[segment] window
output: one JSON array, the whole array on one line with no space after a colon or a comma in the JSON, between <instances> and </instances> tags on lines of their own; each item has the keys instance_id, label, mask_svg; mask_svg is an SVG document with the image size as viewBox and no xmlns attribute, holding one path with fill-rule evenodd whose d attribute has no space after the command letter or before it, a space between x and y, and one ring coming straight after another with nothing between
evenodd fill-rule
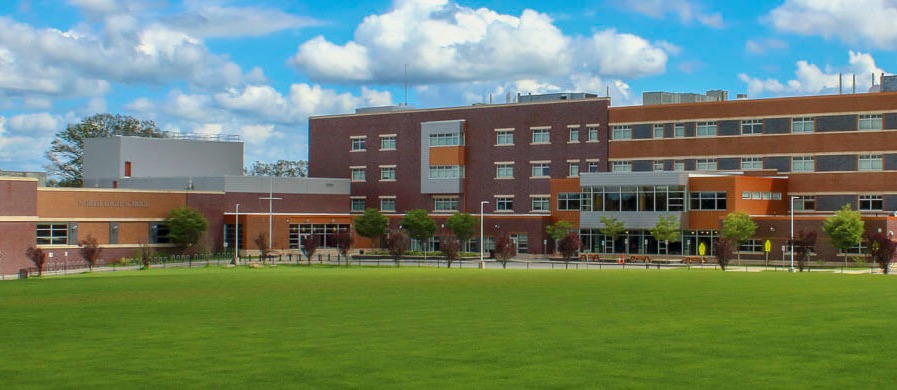
<instances>
[{"instance_id":1,"label":"window","mask_svg":"<svg viewBox=\"0 0 897 390\"><path fill-rule=\"evenodd\" d=\"M365 145L366 137L361 136L363 137L352 137L351 140L351 151L363 151L366 149Z\"/></svg>"},{"instance_id":2,"label":"window","mask_svg":"<svg viewBox=\"0 0 897 390\"><path fill-rule=\"evenodd\" d=\"M630 126L612 126L612 139L615 140L632 139L632 130Z\"/></svg>"},{"instance_id":3,"label":"window","mask_svg":"<svg viewBox=\"0 0 897 390\"><path fill-rule=\"evenodd\" d=\"M859 115L858 120L858 130L880 130L883 128L882 115L878 114L874 115Z\"/></svg>"},{"instance_id":4,"label":"window","mask_svg":"<svg viewBox=\"0 0 897 390\"><path fill-rule=\"evenodd\" d=\"M632 170L632 165L630 161L614 161L612 164L612 172L631 172Z\"/></svg>"},{"instance_id":5,"label":"window","mask_svg":"<svg viewBox=\"0 0 897 390\"><path fill-rule=\"evenodd\" d=\"M793 201L794 207L794 211L815 211L816 201L815 196L809 195L804 195L802 196L797 196Z\"/></svg>"},{"instance_id":6,"label":"window","mask_svg":"<svg viewBox=\"0 0 897 390\"><path fill-rule=\"evenodd\" d=\"M653 171L663 171L664 169L664 161L662 160L655 160L653 163Z\"/></svg>"},{"instance_id":7,"label":"window","mask_svg":"<svg viewBox=\"0 0 897 390\"><path fill-rule=\"evenodd\" d=\"M355 167L351 168L351 180L354 181L365 181L366 179L366 168L364 167Z\"/></svg>"},{"instance_id":8,"label":"window","mask_svg":"<svg viewBox=\"0 0 897 390\"><path fill-rule=\"evenodd\" d=\"M550 143L550 137L549 139L550 134L549 129L532 129L532 139L531 143L536 144L546 144Z\"/></svg>"},{"instance_id":9,"label":"window","mask_svg":"<svg viewBox=\"0 0 897 390\"><path fill-rule=\"evenodd\" d=\"M675 160L674 163L674 169L672 170L679 172L685 171L685 164L684 160Z\"/></svg>"},{"instance_id":10,"label":"window","mask_svg":"<svg viewBox=\"0 0 897 390\"><path fill-rule=\"evenodd\" d=\"M579 141L579 128L577 127L571 127L569 128L568 129L568 143L578 143Z\"/></svg>"},{"instance_id":11,"label":"window","mask_svg":"<svg viewBox=\"0 0 897 390\"><path fill-rule=\"evenodd\" d=\"M435 197L434 200L434 211L458 211L458 197Z\"/></svg>"},{"instance_id":12,"label":"window","mask_svg":"<svg viewBox=\"0 0 897 390\"><path fill-rule=\"evenodd\" d=\"M703 170L708 171L717 170L717 159L697 159L696 162L696 170Z\"/></svg>"},{"instance_id":13,"label":"window","mask_svg":"<svg viewBox=\"0 0 897 390\"><path fill-rule=\"evenodd\" d=\"M354 212L361 212L365 211L366 202L366 199L362 198L354 198L352 199L351 200L351 211Z\"/></svg>"},{"instance_id":14,"label":"window","mask_svg":"<svg viewBox=\"0 0 897 390\"><path fill-rule=\"evenodd\" d=\"M581 201L581 194L577 192L578 193L558 193L558 211L580 211Z\"/></svg>"},{"instance_id":15,"label":"window","mask_svg":"<svg viewBox=\"0 0 897 390\"><path fill-rule=\"evenodd\" d=\"M588 161L587 164L587 168L589 173L595 173L599 172L599 163L596 161Z\"/></svg>"},{"instance_id":16,"label":"window","mask_svg":"<svg viewBox=\"0 0 897 390\"><path fill-rule=\"evenodd\" d=\"M380 150L396 150L396 135L385 135L380 137Z\"/></svg>"},{"instance_id":17,"label":"window","mask_svg":"<svg viewBox=\"0 0 897 390\"><path fill-rule=\"evenodd\" d=\"M675 138L683 138L685 135L685 128L684 124L675 124L674 127L674 134L673 134Z\"/></svg>"},{"instance_id":18,"label":"window","mask_svg":"<svg viewBox=\"0 0 897 390\"><path fill-rule=\"evenodd\" d=\"M814 117L800 117L798 118L792 118L792 133L810 133L814 131Z\"/></svg>"},{"instance_id":19,"label":"window","mask_svg":"<svg viewBox=\"0 0 897 390\"><path fill-rule=\"evenodd\" d=\"M760 157L747 157L741 159L741 170L763 170L763 159Z\"/></svg>"},{"instance_id":20,"label":"window","mask_svg":"<svg viewBox=\"0 0 897 390\"><path fill-rule=\"evenodd\" d=\"M69 228L68 224L37 224L36 229L36 245L68 245L68 234Z\"/></svg>"},{"instance_id":21,"label":"window","mask_svg":"<svg viewBox=\"0 0 897 390\"><path fill-rule=\"evenodd\" d=\"M496 145L513 145L514 142L513 137L513 130L496 130Z\"/></svg>"},{"instance_id":22,"label":"window","mask_svg":"<svg viewBox=\"0 0 897 390\"><path fill-rule=\"evenodd\" d=\"M381 211L388 212L395 212L396 210L396 199L394 198L381 198L380 201L380 207Z\"/></svg>"},{"instance_id":23,"label":"window","mask_svg":"<svg viewBox=\"0 0 897 390\"><path fill-rule=\"evenodd\" d=\"M726 192L690 192L690 209L695 210L727 210Z\"/></svg>"},{"instance_id":24,"label":"window","mask_svg":"<svg viewBox=\"0 0 897 390\"><path fill-rule=\"evenodd\" d=\"M814 158L811 156L796 156L792 158L792 163L791 172L812 172L815 170L814 165Z\"/></svg>"},{"instance_id":25,"label":"window","mask_svg":"<svg viewBox=\"0 0 897 390\"><path fill-rule=\"evenodd\" d=\"M763 121L758 119L754 119L750 120L741 120L741 133L746 135L755 134L763 134Z\"/></svg>"},{"instance_id":26,"label":"window","mask_svg":"<svg viewBox=\"0 0 897 390\"><path fill-rule=\"evenodd\" d=\"M858 171L881 171L883 166L882 165L882 155L860 155L858 158Z\"/></svg>"},{"instance_id":27,"label":"window","mask_svg":"<svg viewBox=\"0 0 897 390\"><path fill-rule=\"evenodd\" d=\"M653 138L657 139L662 138L664 138L664 125L660 124L655 124L653 127Z\"/></svg>"},{"instance_id":28,"label":"window","mask_svg":"<svg viewBox=\"0 0 897 390\"><path fill-rule=\"evenodd\" d=\"M459 133L438 133L434 134L430 134L430 147L449 146L459 146L464 144L463 136Z\"/></svg>"},{"instance_id":29,"label":"window","mask_svg":"<svg viewBox=\"0 0 897 390\"><path fill-rule=\"evenodd\" d=\"M160 223L151 223L149 229L150 236L149 239L149 243L154 244L165 244L171 242L169 235L170 231L167 225Z\"/></svg>"},{"instance_id":30,"label":"window","mask_svg":"<svg viewBox=\"0 0 897 390\"><path fill-rule=\"evenodd\" d=\"M549 177L549 163L541 162L543 163L532 163L532 177Z\"/></svg>"},{"instance_id":31,"label":"window","mask_svg":"<svg viewBox=\"0 0 897 390\"><path fill-rule=\"evenodd\" d=\"M500 163L496 165L496 178L500 179L504 179L513 178L513 173L514 163Z\"/></svg>"},{"instance_id":32,"label":"window","mask_svg":"<svg viewBox=\"0 0 897 390\"><path fill-rule=\"evenodd\" d=\"M381 167L380 169L381 181L395 181L396 179L396 168L394 167Z\"/></svg>"},{"instance_id":33,"label":"window","mask_svg":"<svg viewBox=\"0 0 897 390\"><path fill-rule=\"evenodd\" d=\"M500 197L496 197L495 200L496 204L495 211L513 211L513 197L507 196Z\"/></svg>"},{"instance_id":34,"label":"window","mask_svg":"<svg viewBox=\"0 0 897 390\"><path fill-rule=\"evenodd\" d=\"M866 211L876 211L883 210L883 197L879 195L860 195L858 209Z\"/></svg>"},{"instance_id":35,"label":"window","mask_svg":"<svg viewBox=\"0 0 897 390\"><path fill-rule=\"evenodd\" d=\"M740 252L764 252L764 243L762 240L754 239L748 239L743 242L739 249Z\"/></svg>"},{"instance_id":36,"label":"window","mask_svg":"<svg viewBox=\"0 0 897 390\"><path fill-rule=\"evenodd\" d=\"M455 179L463 177L463 167L456 165L449 166L429 166L429 179Z\"/></svg>"},{"instance_id":37,"label":"window","mask_svg":"<svg viewBox=\"0 0 897 390\"><path fill-rule=\"evenodd\" d=\"M698 122L696 129L696 137L702 137L717 136L717 122Z\"/></svg>"},{"instance_id":38,"label":"window","mask_svg":"<svg viewBox=\"0 0 897 390\"><path fill-rule=\"evenodd\" d=\"M587 129L588 142L598 142L599 140L599 127L595 126L588 126Z\"/></svg>"},{"instance_id":39,"label":"window","mask_svg":"<svg viewBox=\"0 0 897 390\"><path fill-rule=\"evenodd\" d=\"M747 200L751 199L751 192L749 191L743 191L742 194L742 199L746 199Z\"/></svg>"},{"instance_id":40,"label":"window","mask_svg":"<svg viewBox=\"0 0 897 390\"><path fill-rule=\"evenodd\" d=\"M531 198L531 206L533 212L550 212L550 196L535 196Z\"/></svg>"},{"instance_id":41,"label":"window","mask_svg":"<svg viewBox=\"0 0 897 390\"><path fill-rule=\"evenodd\" d=\"M578 177L579 175L580 170L580 166L578 162L568 162L568 177Z\"/></svg>"}]
</instances>

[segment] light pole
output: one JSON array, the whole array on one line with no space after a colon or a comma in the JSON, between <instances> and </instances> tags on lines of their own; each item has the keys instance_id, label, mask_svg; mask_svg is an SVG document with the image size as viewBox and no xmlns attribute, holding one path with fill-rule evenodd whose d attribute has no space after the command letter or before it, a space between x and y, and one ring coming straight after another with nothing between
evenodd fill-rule
<instances>
[{"instance_id":1,"label":"light pole","mask_svg":"<svg viewBox=\"0 0 897 390\"><path fill-rule=\"evenodd\" d=\"M790 212L790 264L789 272L794 272L794 201L799 198L796 196L791 196Z\"/></svg>"},{"instance_id":2,"label":"light pole","mask_svg":"<svg viewBox=\"0 0 897 390\"><path fill-rule=\"evenodd\" d=\"M234 248L235 252L234 259L234 266L238 265L239 255L239 210L240 204L238 203L236 204L235 223L235 243Z\"/></svg>"},{"instance_id":3,"label":"light pole","mask_svg":"<svg viewBox=\"0 0 897 390\"><path fill-rule=\"evenodd\" d=\"M488 201L481 201L480 204L480 268L485 268L484 257L484 206L490 202Z\"/></svg>"}]
</instances>

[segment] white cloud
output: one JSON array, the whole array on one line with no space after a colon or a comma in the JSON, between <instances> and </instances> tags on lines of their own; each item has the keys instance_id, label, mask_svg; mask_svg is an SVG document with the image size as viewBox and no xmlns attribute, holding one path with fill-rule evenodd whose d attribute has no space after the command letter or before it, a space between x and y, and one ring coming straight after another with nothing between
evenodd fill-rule
<instances>
[{"instance_id":1,"label":"white cloud","mask_svg":"<svg viewBox=\"0 0 897 390\"><path fill-rule=\"evenodd\" d=\"M749 95L780 94L816 94L828 92L837 92L840 85L844 92L853 92L853 75L856 75L856 92L866 92L871 86L873 73L880 74L884 71L876 65L874 60L870 54L850 51L848 65L839 67L827 67L823 68L803 60L796 62L795 78L784 82L771 78L762 79L749 76L745 74L739 74L739 79L746 84ZM841 77L839 82L839 72Z\"/></svg>"},{"instance_id":2,"label":"white cloud","mask_svg":"<svg viewBox=\"0 0 897 390\"><path fill-rule=\"evenodd\" d=\"M890 0L828 0L824 1L814 0L786 0L783 4L772 10L765 18L779 31L808 35L817 35L826 38L836 38L852 44L867 44L884 49L893 49L897 44L897 31L894 27L897 16L897 2Z\"/></svg>"},{"instance_id":3,"label":"white cloud","mask_svg":"<svg viewBox=\"0 0 897 390\"><path fill-rule=\"evenodd\" d=\"M63 124L61 118L52 114L44 112L45 113L27 114L23 114L9 117L7 126L11 134L17 134L35 136L50 136L62 129Z\"/></svg>"},{"instance_id":4,"label":"white cloud","mask_svg":"<svg viewBox=\"0 0 897 390\"><path fill-rule=\"evenodd\" d=\"M638 77L663 73L668 59L666 52L662 49L637 36L629 34L619 34L612 30L596 32L590 39L584 41L582 45L582 54L586 64L586 70L596 65L598 74L622 77Z\"/></svg>"},{"instance_id":5,"label":"white cloud","mask_svg":"<svg viewBox=\"0 0 897 390\"><path fill-rule=\"evenodd\" d=\"M264 36L281 30L294 29L319 24L310 18L288 14L278 10L255 7L224 7L202 3L198 4L185 12L176 16L166 23L171 27L199 38L220 37L231 37Z\"/></svg>"},{"instance_id":6,"label":"white cloud","mask_svg":"<svg viewBox=\"0 0 897 390\"><path fill-rule=\"evenodd\" d=\"M713 28L720 28L724 27L723 16L719 13L706 13L700 5L690 0L641 0L639 1L618 1L620 7L624 9L628 9L656 19L661 19L669 15L677 16L683 24L688 24L695 21L705 26Z\"/></svg>"},{"instance_id":7,"label":"white cloud","mask_svg":"<svg viewBox=\"0 0 897 390\"><path fill-rule=\"evenodd\" d=\"M745 51L750 54L763 54L770 51L777 50L783 50L788 48L788 43L784 40L773 38L767 38L758 40L750 39L746 41L745 47Z\"/></svg>"},{"instance_id":8,"label":"white cloud","mask_svg":"<svg viewBox=\"0 0 897 390\"><path fill-rule=\"evenodd\" d=\"M245 141L253 145L258 145L263 144L271 138L275 134L274 129L274 125L249 125L241 127L241 135Z\"/></svg>"}]
</instances>

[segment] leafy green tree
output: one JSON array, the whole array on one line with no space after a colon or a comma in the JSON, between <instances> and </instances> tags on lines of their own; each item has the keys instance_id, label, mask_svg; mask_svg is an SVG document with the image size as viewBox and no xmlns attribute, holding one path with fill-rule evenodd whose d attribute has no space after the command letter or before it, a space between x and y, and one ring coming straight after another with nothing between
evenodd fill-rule
<instances>
[{"instance_id":1,"label":"leafy green tree","mask_svg":"<svg viewBox=\"0 0 897 390\"><path fill-rule=\"evenodd\" d=\"M285 177L307 177L308 162L304 160L293 161L289 160L277 160L276 162L268 163L257 161L253 163L250 167L244 168L244 174L251 176L262 176Z\"/></svg>"},{"instance_id":2,"label":"leafy green tree","mask_svg":"<svg viewBox=\"0 0 897 390\"><path fill-rule=\"evenodd\" d=\"M574 226L572 222L566 221L561 220L552 225L550 225L546 228L546 232L553 240L555 244L555 250L559 250L558 245L559 245L559 241L563 239L568 233L572 231Z\"/></svg>"},{"instance_id":3,"label":"leafy green tree","mask_svg":"<svg viewBox=\"0 0 897 390\"><path fill-rule=\"evenodd\" d=\"M378 210L374 208L367 208L362 215L356 217L354 223L356 233L361 236L375 241L374 247L379 247L379 239L387 232L388 226L388 217L384 215Z\"/></svg>"},{"instance_id":4,"label":"leafy green tree","mask_svg":"<svg viewBox=\"0 0 897 390\"><path fill-rule=\"evenodd\" d=\"M203 214L191 207L178 207L170 211L167 216L164 223L169 229L169 237L171 241L185 248L189 248L198 242L208 227L208 222Z\"/></svg>"},{"instance_id":5,"label":"leafy green tree","mask_svg":"<svg viewBox=\"0 0 897 390\"><path fill-rule=\"evenodd\" d=\"M498 261L502 263L503 268L506 268L507 263L516 253L516 249L513 241L508 233L501 233L496 237L495 242L494 256Z\"/></svg>"},{"instance_id":6,"label":"leafy green tree","mask_svg":"<svg viewBox=\"0 0 897 390\"><path fill-rule=\"evenodd\" d=\"M733 251L740 247L744 241L748 239L754 235L758 226L750 217L746 212L736 211L727 215L723 222L723 227L720 236L730 241ZM738 252L738 259L740 263L740 252Z\"/></svg>"},{"instance_id":7,"label":"leafy green tree","mask_svg":"<svg viewBox=\"0 0 897 390\"><path fill-rule=\"evenodd\" d=\"M558 241L558 248L564 260L564 261L568 261L576 257L577 251L582 247L582 243L577 233L571 231Z\"/></svg>"},{"instance_id":8,"label":"leafy green tree","mask_svg":"<svg viewBox=\"0 0 897 390\"><path fill-rule=\"evenodd\" d=\"M159 130L153 121L143 121L126 115L97 114L83 119L79 123L67 125L65 129L56 133L55 138L46 154L49 164L46 166L55 184L62 187L81 187L83 182L82 170L84 141L89 138L106 137L115 135L149 137L158 138L163 137L164 133Z\"/></svg>"},{"instance_id":9,"label":"leafy green tree","mask_svg":"<svg viewBox=\"0 0 897 390\"><path fill-rule=\"evenodd\" d=\"M890 265L897 251L897 242L892 241L885 233L877 233L869 233L865 235L866 242L869 242L869 252L872 259L882 269L883 273L888 274L889 272Z\"/></svg>"},{"instance_id":10,"label":"leafy green tree","mask_svg":"<svg viewBox=\"0 0 897 390\"><path fill-rule=\"evenodd\" d=\"M457 212L446 220L446 226L455 236L463 248L464 244L468 242L476 233L479 220L478 218L468 213L463 213Z\"/></svg>"},{"instance_id":11,"label":"leafy green tree","mask_svg":"<svg viewBox=\"0 0 897 390\"><path fill-rule=\"evenodd\" d=\"M401 229L405 230L411 238L417 240L423 244L434 234L437 227L435 221L431 218L426 210L420 209L416 209L408 212L403 218L400 223ZM426 252L426 248L424 248L424 252Z\"/></svg>"},{"instance_id":12,"label":"leafy green tree","mask_svg":"<svg viewBox=\"0 0 897 390\"><path fill-rule=\"evenodd\" d=\"M839 250L842 254L852 247L860 243L864 230L864 222L862 221L860 212L852 210L849 204L844 204L842 208L833 215L825 220L823 224L823 231L830 237L832 245ZM845 266L848 258L845 254Z\"/></svg>"},{"instance_id":13,"label":"leafy green tree","mask_svg":"<svg viewBox=\"0 0 897 390\"><path fill-rule=\"evenodd\" d=\"M623 222L611 217L601 217L600 222L604 225L598 229L604 235L610 238L612 242L615 242L619 235L625 231L625 227Z\"/></svg>"},{"instance_id":14,"label":"leafy green tree","mask_svg":"<svg viewBox=\"0 0 897 390\"><path fill-rule=\"evenodd\" d=\"M661 215L656 225L650 231L651 235L659 242L678 242L680 239L680 222L678 218L672 215L666 215L668 216ZM666 251L669 255L669 249L667 245Z\"/></svg>"},{"instance_id":15,"label":"leafy green tree","mask_svg":"<svg viewBox=\"0 0 897 390\"><path fill-rule=\"evenodd\" d=\"M397 267L400 267L400 259L408 250L410 246L410 240L408 235L403 231L397 230L391 232L388 236L386 242L387 250L393 258Z\"/></svg>"}]
</instances>

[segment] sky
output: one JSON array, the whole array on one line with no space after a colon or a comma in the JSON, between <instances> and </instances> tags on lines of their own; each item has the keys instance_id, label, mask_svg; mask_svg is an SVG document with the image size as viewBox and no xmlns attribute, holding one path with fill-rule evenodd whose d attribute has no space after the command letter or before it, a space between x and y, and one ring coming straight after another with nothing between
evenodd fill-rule
<instances>
[{"instance_id":1,"label":"sky","mask_svg":"<svg viewBox=\"0 0 897 390\"><path fill-rule=\"evenodd\" d=\"M643 91L699 92L720 89L754 98L838 93L839 74L843 74L843 91L852 92L855 73L857 93L869 90L873 74L897 72L897 0L763 0L741 1L683 0L571 0L562 2L494 0L297 1L183 0L4 0L0 2L0 170L44 171L47 164L45 154L56 132L95 113L123 114L155 122L162 130L189 133L237 134L245 141L245 162L308 159L307 132L309 116L354 112L357 107L405 104L418 108L460 106L486 102L504 103L509 95L566 92L610 93L612 106L641 104Z\"/></svg>"}]
</instances>

